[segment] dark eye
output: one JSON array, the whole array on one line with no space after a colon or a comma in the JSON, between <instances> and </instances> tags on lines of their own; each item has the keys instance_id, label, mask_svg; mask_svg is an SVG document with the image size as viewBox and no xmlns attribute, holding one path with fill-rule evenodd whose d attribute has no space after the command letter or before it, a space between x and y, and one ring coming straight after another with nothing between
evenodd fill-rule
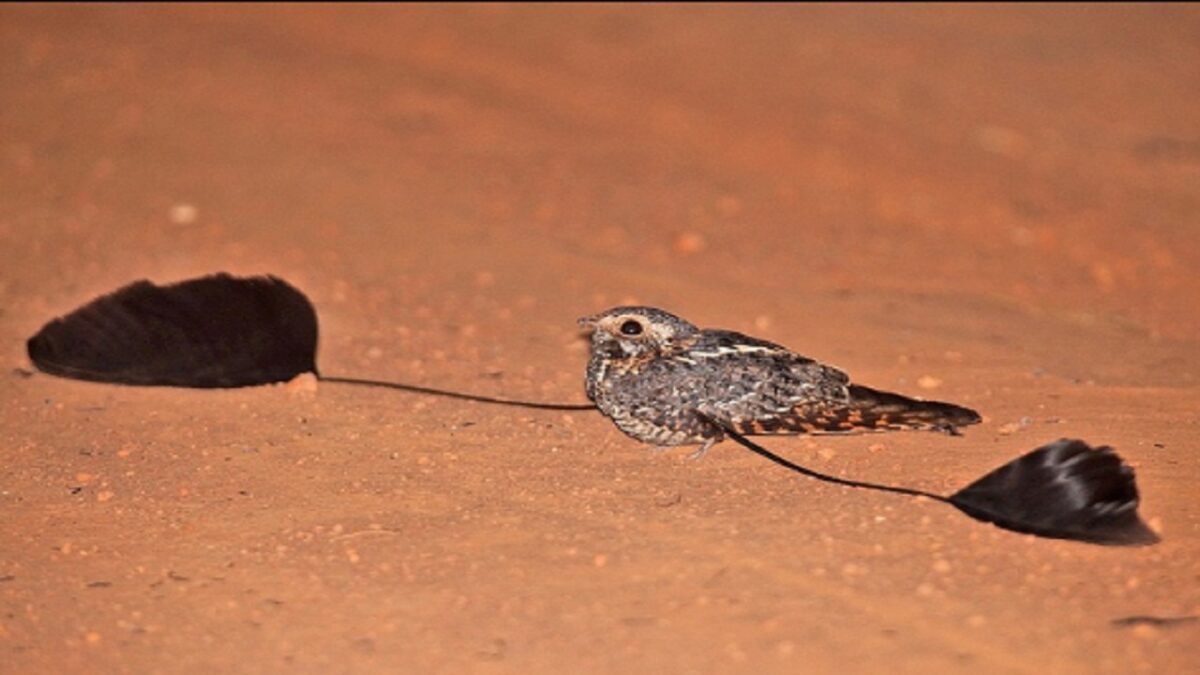
<instances>
[{"instance_id":1,"label":"dark eye","mask_svg":"<svg viewBox=\"0 0 1200 675\"><path fill-rule=\"evenodd\" d=\"M620 329L621 333L627 336L635 336L640 335L643 331L643 327L638 321L630 319L621 324Z\"/></svg>"}]
</instances>

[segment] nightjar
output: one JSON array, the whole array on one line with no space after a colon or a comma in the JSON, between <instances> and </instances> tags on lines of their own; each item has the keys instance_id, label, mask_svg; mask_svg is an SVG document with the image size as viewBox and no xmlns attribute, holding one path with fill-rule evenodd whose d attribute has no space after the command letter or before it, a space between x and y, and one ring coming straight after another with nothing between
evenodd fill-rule
<instances>
[{"instance_id":1,"label":"nightjar","mask_svg":"<svg viewBox=\"0 0 1200 675\"><path fill-rule=\"evenodd\" d=\"M650 307L618 307L578 321L593 332L585 385L589 399L626 434L643 442L665 447L698 444L702 446L693 456L700 457L730 429L744 435L852 433L866 431L921 429L955 434L958 427L981 422L977 412L948 403L919 400L850 383L847 374L772 343L730 331L700 328L663 310Z\"/></svg>"}]
</instances>

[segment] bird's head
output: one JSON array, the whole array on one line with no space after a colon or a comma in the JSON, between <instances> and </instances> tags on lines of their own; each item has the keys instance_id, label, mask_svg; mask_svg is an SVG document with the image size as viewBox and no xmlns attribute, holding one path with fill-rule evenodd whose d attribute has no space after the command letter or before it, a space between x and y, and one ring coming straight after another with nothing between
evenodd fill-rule
<instances>
[{"instance_id":1,"label":"bird's head","mask_svg":"<svg viewBox=\"0 0 1200 675\"><path fill-rule=\"evenodd\" d=\"M697 327L686 321L665 311L650 307L627 306L613 308L597 314L579 319L580 326L591 330L591 349L593 354L603 354L615 359L640 358L652 355L666 355L685 348L700 331Z\"/></svg>"}]
</instances>

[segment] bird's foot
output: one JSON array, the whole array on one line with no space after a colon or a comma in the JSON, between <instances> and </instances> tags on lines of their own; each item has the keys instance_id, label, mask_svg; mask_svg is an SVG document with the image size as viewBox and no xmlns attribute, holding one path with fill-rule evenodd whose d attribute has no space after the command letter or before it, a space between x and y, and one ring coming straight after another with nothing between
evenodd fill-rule
<instances>
[{"instance_id":1,"label":"bird's foot","mask_svg":"<svg viewBox=\"0 0 1200 675\"><path fill-rule=\"evenodd\" d=\"M722 439L717 437L707 439L699 449L688 455L687 459L693 461L701 459L709 450L714 445Z\"/></svg>"}]
</instances>

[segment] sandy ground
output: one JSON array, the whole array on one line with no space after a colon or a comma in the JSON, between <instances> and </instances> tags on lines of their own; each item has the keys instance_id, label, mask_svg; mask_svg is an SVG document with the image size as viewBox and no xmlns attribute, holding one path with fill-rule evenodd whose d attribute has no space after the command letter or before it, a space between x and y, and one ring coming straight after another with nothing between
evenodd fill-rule
<instances>
[{"instance_id":1,"label":"sandy ground","mask_svg":"<svg viewBox=\"0 0 1200 675\"><path fill-rule=\"evenodd\" d=\"M0 633L0 672L811 672L1200 673L1200 623L1122 625L1121 617L1200 615L1200 351L1200 12L1195 7L997 8L595 8L449 7L271 8L6 6L0 10ZM136 278L172 281L216 271L279 274L308 292L321 313L323 371L546 400L581 401L585 349L574 319L623 301L662 305L700 324L747 331L845 368L861 383L976 406L987 419L960 438L921 434L770 441L776 452L829 473L949 492L1031 448L1066 435L1115 446L1137 469L1145 516L1165 539L1153 548L1117 549L1021 536L978 523L936 503L813 483L726 443L698 462L648 451L594 413L542 413L336 386L205 391L104 386L30 374L23 341L49 319Z\"/></svg>"}]
</instances>

